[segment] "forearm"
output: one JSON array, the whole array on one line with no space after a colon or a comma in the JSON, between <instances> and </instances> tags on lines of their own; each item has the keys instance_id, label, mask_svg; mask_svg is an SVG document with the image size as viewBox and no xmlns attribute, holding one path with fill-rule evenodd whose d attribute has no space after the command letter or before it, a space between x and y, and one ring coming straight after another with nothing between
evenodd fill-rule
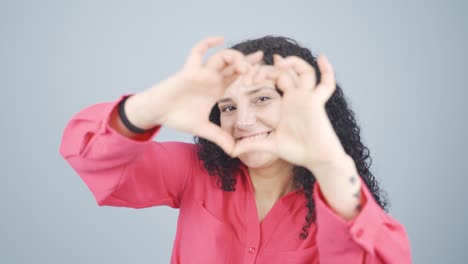
<instances>
[{"instance_id":1,"label":"forearm","mask_svg":"<svg viewBox=\"0 0 468 264\"><path fill-rule=\"evenodd\" d=\"M114 108L109 121L109 125L115 130L126 137L141 141L148 140L153 133L155 128L163 124L164 115L169 107L172 100L168 99L167 92L173 90L178 86L180 81L174 77L170 77L142 92L131 95L126 101L124 105L124 112L129 122L137 127L149 131L142 134L137 134L129 130L124 124L119 116L118 107Z\"/></svg>"},{"instance_id":2,"label":"forearm","mask_svg":"<svg viewBox=\"0 0 468 264\"><path fill-rule=\"evenodd\" d=\"M320 187L320 189L328 205L338 214L346 220L354 218L360 211L365 202L364 198L361 194L361 184L355 163L351 157L346 155L341 158L337 159L331 163L324 164L319 166L308 166L308 168L314 175Z\"/></svg>"},{"instance_id":3,"label":"forearm","mask_svg":"<svg viewBox=\"0 0 468 264\"><path fill-rule=\"evenodd\" d=\"M346 215L334 208L335 206L331 205L332 201L325 201L335 198L332 196L323 194L328 188L326 187L327 183L320 178L318 181L322 182L325 187L321 187L319 183L314 186L314 201L316 202L317 222L318 229L316 238L317 244L320 254L320 263L411 263L411 256L409 240L404 226L387 214L373 198L372 194L363 181L360 177L356 180L361 183L360 187L363 201L361 210L356 212L354 217L351 216L352 220L346 220ZM328 176L333 175L333 173L323 175ZM334 193L338 193L338 186L336 190Z\"/></svg>"}]
</instances>

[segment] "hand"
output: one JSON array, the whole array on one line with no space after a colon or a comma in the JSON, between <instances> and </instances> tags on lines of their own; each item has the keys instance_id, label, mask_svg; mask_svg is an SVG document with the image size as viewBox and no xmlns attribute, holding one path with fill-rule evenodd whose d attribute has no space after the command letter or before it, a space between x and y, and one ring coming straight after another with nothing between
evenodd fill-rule
<instances>
[{"instance_id":1,"label":"hand","mask_svg":"<svg viewBox=\"0 0 468 264\"><path fill-rule=\"evenodd\" d=\"M220 37L211 37L203 40L195 45L190 53L184 66L178 73L155 86L135 96L133 104L138 106L134 111L142 114L146 113L144 117L134 119L138 127L138 119L143 126L150 127L162 124L184 132L190 133L204 138L216 143L227 153L232 153L234 146L234 140L231 135L224 131L218 126L210 122L208 118L212 108L223 94L225 89L241 74L247 71L251 65L256 64L262 59L262 53L258 52L245 56L241 52L230 49L225 49L217 52L204 63L203 58L208 49L223 44L224 40ZM130 109L132 103L129 98Z\"/></svg>"},{"instance_id":2,"label":"hand","mask_svg":"<svg viewBox=\"0 0 468 264\"><path fill-rule=\"evenodd\" d=\"M329 164L340 158L347 156L341 144L326 113L325 104L336 89L336 85L332 66L324 55L318 58L318 65L321 72L321 82L316 86L315 72L311 65L299 57L293 56L284 59L275 54L274 59L274 66L263 66L255 80L268 79L274 81L283 93L281 104L281 117L277 128L269 137L249 142L239 142L234 151L234 156L248 151L255 150L273 152L281 158L297 165L304 166L309 168Z\"/></svg>"}]
</instances>

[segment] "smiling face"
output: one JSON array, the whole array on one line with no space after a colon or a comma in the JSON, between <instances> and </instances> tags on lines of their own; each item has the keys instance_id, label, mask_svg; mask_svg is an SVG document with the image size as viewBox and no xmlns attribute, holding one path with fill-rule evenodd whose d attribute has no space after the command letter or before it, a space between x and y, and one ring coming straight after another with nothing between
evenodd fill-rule
<instances>
[{"instance_id":1,"label":"smiling face","mask_svg":"<svg viewBox=\"0 0 468 264\"><path fill-rule=\"evenodd\" d=\"M241 76L227 88L221 100L217 101L220 112L220 118L221 128L231 134L236 142L242 141L257 140L262 137L268 137L269 133L275 130L279 122L280 116L280 111L281 95L276 91L274 82L265 81L253 84L252 80L252 72ZM277 156L271 153L259 151L253 149L239 156L239 158L246 166L253 168L262 168L270 165L278 160Z\"/></svg>"}]
</instances>

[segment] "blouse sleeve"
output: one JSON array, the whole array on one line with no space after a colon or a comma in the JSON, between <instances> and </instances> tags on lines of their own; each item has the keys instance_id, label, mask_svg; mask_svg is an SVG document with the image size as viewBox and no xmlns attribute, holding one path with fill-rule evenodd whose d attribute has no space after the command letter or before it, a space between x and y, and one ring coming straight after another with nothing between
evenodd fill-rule
<instances>
[{"instance_id":1,"label":"blouse sleeve","mask_svg":"<svg viewBox=\"0 0 468 264\"><path fill-rule=\"evenodd\" d=\"M124 97L123 95L119 100L111 103L101 103L87 107L72 117L64 130L60 147L60 153L82 179L91 191L99 205L139 208L161 205L165 205L175 208L179 208L184 190L191 177L193 168L198 160L196 156L195 145L187 143L177 142L158 143L151 140L158 132L160 127L154 128L147 140L140 141L128 138L122 135L109 126L110 115L114 109Z\"/></svg>"},{"instance_id":2,"label":"blouse sleeve","mask_svg":"<svg viewBox=\"0 0 468 264\"><path fill-rule=\"evenodd\" d=\"M396 263L400 264L411 263L410 244L407 234L403 225L390 216L377 204L369 190L361 178L362 186L362 193L365 197L365 203L360 212L356 217L348 221L345 220L335 213L327 204L320 190L317 182L314 187L314 200L316 205L317 225L317 242L320 258L320 263L364 263L368 264L387 263Z\"/></svg>"}]
</instances>

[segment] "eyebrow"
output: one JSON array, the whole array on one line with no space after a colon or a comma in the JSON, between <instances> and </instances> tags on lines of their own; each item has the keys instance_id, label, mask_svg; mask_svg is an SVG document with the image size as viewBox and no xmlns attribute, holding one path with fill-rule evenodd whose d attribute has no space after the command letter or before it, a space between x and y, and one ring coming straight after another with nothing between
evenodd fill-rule
<instances>
[{"instance_id":1,"label":"eyebrow","mask_svg":"<svg viewBox=\"0 0 468 264\"><path fill-rule=\"evenodd\" d=\"M263 87L262 87L248 91L247 90L246 95L251 95L257 93L262 90L267 89L268 89L272 90L276 92L277 91L276 89L272 87L265 86ZM232 101L232 99L230 98L223 98L218 101L218 103L222 103L230 101Z\"/></svg>"}]
</instances>

